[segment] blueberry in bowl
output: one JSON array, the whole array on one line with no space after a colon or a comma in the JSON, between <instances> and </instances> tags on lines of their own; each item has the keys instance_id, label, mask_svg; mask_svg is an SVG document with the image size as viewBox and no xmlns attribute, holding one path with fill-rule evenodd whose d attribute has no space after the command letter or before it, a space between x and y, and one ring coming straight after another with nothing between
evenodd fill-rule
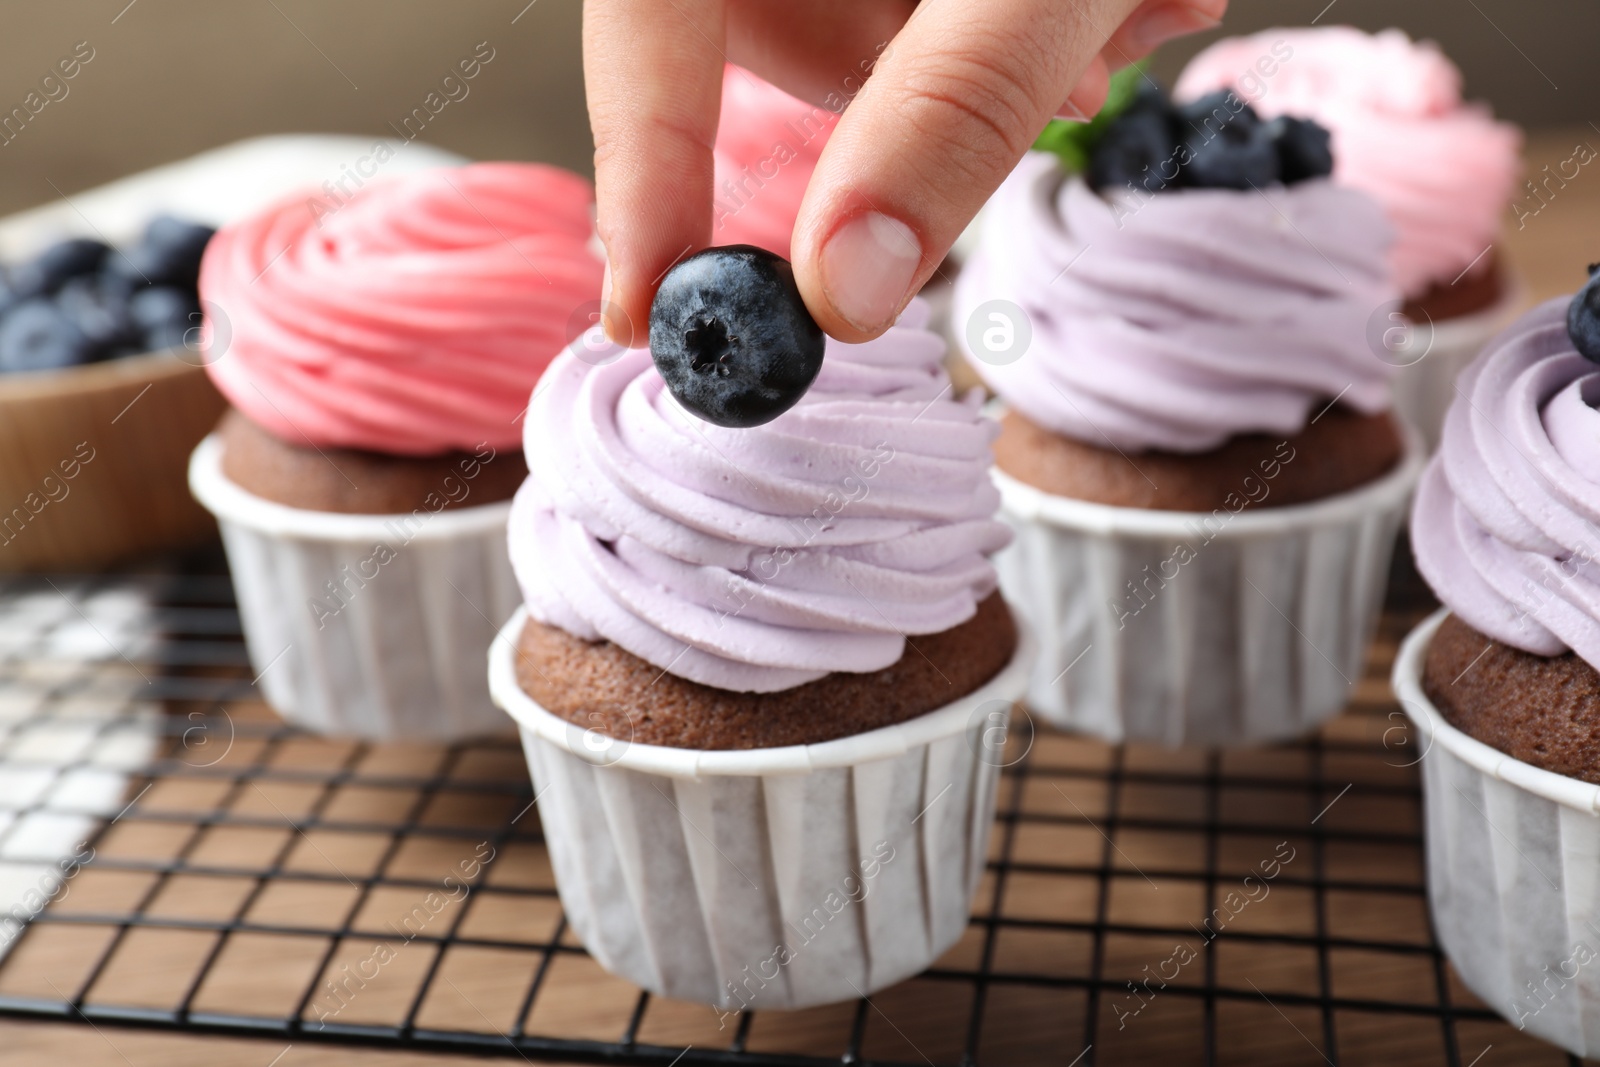
<instances>
[{"instance_id":1,"label":"blueberry in bowl","mask_svg":"<svg viewBox=\"0 0 1600 1067\"><path fill-rule=\"evenodd\" d=\"M58 304L46 298L34 297L14 306L0 323L0 371L43 371L60 370L92 361L95 345Z\"/></svg>"},{"instance_id":2,"label":"blueberry in bowl","mask_svg":"<svg viewBox=\"0 0 1600 1067\"><path fill-rule=\"evenodd\" d=\"M212 227L167 215L160 215L150 220L140 240L107 260L107 268L112 274L140 284L158 286L169 286L192 290L197 286L200 262L206 245L214 231Z\"/></svg>"},{"instance_id":3,"label":"blueberry in bowl","mask_svg":"<svg viewBox=\"0 0 1600 1067\"><path fill-rule=\"evenodd\" d=\"M221 415L223 401L203 369L197 342L200 317L196 283L208 227L163 216L151 222L132 240L114 247L96 236L63 238L0 268L0 573L36 570L92 570L152 551L185 547L215 536L215 524L189 495L184 477L189 453Z\"/></svg>"},{"instance_id":4,"label":"blueberry in bowl","mask_svg":"<svg viewBox=\"0 0 1600 1067\"><path fill-rule=\"evenodd\" d=\"M104 264L111 249L106 243L92 238L70 238L53 243L33 257L12 267L9 273L11 287L16 294L24 299L55 294L69 279L95 274Z\"/></svg>"},{"instance_id":5,"label":"blueberry in bowl","mask_svg":"<svg viewBox=\"0 0 1600 1067\"><path fill-rule=\"evenodd\" d=\"M137 239L120 250L94 238L73 237L60 240L0 273L0 372L54 371L134 355L195 346L200 316L197 287L200 260L212 228L164 214L151 220Z\"/></svg>"}]
</instances>

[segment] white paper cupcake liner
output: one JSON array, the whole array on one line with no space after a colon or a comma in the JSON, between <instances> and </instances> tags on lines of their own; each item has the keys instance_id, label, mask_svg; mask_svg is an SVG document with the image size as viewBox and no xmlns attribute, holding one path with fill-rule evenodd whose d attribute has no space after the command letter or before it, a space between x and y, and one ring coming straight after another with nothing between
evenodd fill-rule
<instances>
[{"instance_id":1,"label":"white paper cupcake liner","mask_svg":"<svg viewBox=\"0 0 1600 1067\"><path fill-rule=\"evenodd\" d=\"M294 508L255 497L227 479L221 469L221 441L212 435L195 450L188 469L191 491L218 519L227 553L251 662L267 702L287 720L317 732L382 740L448 740L507 729L510 725L492 703L483 674L483 658L499 627L521 600L504 544L510 501L432 513L380 516L337 514Z\"/></svg>"},{"instance_id":2,"label":"white paper cupcake liner","mask_svg":"<svg viewBox=\"0 0 1600 1067\"><path fill-rule=\"evenodd\" d=\"M542 709L517 685L514 649L527 615L519 610L490 652L489 679L494 698L519 723L563 907L575 932L601 966L659 995L735 1010L792 1009L861 997L921 972L958 940L967 924L971 901L983 870L1001 758L992 741L1024 687L1033 648L1025 630L1011 664L978 691L908 722L821 744L741 751L690 750L629 743L591 733Z\"/></svg>"},{"instance_id":3,"label":"white paper cupcake liner","mask_svg":"<svg viewBox=\"0 0 1600 1067\"><path fill-rule=\"evenodd\" d=\"M1272 741L1304 734L1340 710L1362 672L1365 653L1382 601L1393 542L1425 460L1421 440L1406 429L1406 451L1395 469L1369 485L1315 503L1242 512L1192 513L1116 507L1052 496L994 470L1002 498L1001 517L1015 528L1016 540L995 558L1005 598L1031 626L1041 649L1027 693L1030 708L1059 726L1117 741L1226 745Z\"/></svg>"},{"instance_id":4,"label":"white paper cupcake liner","mask_svg":"<svg viewBox=\"0 0 1600 1067\"><path fill-rule=\"evenodd\" d=\"M1420 683L1428 645L1448 612L1441 609L1413 631L1403 643L1393 670L1393 688L1418 732L1417 746L1422 755L1427 877L1433 922L1442 947L1467 987L1516 1026L1587 1059L1600 1051L1600 787L1528 765L1476 740L1449 725L1424 694Z\"/></svg>"},{"instance_id":5,"label":"white paper cupcake liner","mask_svg":"<svg viewBox=\"0 0 1600 1067\"><path fill-rule=\"evenodd\" d=\"M1455 397L1455 383L1459 375L1493 337L1508 324L1524 302L1524 287L1518 277L1507 273L1504 292L1493 305L1474 313L1418 326L1419 336L1416 344L1427 344L1425 352L1417 362L1397 369L1393 385L1394 409L1406 422L1419 430L1430 453L1438 447L1446 411Z\"/></svg>"}]
</instances>

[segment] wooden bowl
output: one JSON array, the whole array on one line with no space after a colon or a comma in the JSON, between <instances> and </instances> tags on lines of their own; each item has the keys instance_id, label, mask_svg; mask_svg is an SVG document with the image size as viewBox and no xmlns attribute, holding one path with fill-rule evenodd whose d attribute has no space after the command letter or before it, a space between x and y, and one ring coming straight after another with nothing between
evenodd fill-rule
<instances>
[{"instance_id":1,"label":"wooden bowl","mask_svg":"<svg viewBox=\"0 0 1600 1067\"><path fill-rule=\"evenodd\" d=\"M97 570L145 553L193 546L216 536L215 520L189 494L186 473L190 453L218 421L226 405L191 352L171 350L64 370L0 376L0 572Z\"/></svg>"}]
</instances>

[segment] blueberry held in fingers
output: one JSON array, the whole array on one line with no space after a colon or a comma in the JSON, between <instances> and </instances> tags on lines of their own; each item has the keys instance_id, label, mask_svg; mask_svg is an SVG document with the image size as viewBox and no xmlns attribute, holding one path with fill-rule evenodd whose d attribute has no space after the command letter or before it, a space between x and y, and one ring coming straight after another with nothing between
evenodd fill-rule
<instances>
[{"instance_id":1,"label":"blueberry held in fingers","mask_svg":"<svg viewBox=\"0 0 1600 1067\"><path fill-rule=\"evenodd\" d=\"M1577 293L1569 306L1567 322L1569 336L1577 351L1587 359L1594 362L1600 362L1600 262L1589 267L1589 279L1586 285Z\"/></svg>"},{"instance_id":2,"label":"blueberry held in fingers","mask_svg":"<svg viewBox=\"0 0 1600 1067\"><path fill-rule=\"evenodd\" d=\"M821 370L826 337L804 305L788 260L753 246L735 245L708 249L683 260L666 274L651 305L649 337L652 357L669 390L682 406L706 421L723 427L746 428L767 423L798 403Z\"/></svg>"}]
</instances>

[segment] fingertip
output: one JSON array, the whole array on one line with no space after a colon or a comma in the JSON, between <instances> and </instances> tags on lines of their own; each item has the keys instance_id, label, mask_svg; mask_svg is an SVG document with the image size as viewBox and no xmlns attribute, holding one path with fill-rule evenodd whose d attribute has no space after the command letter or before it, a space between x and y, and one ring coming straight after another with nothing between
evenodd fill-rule
<instances>
[{"instance_id":1,"label":"fingertip","mask_svg":"<svg viewBox=\"0 0 1600 1067\"><path fill-rule=\"evenodd\" d=\"M635 347L634 340L633 318L618 301L613 279L613 269L608 255L604 270L600 298L600 324L607 339L616 344L626 347Z\"/></svg>"},{"instance_id":2,"label":"fingertip","mask_svg":"<svg viewBox=\"0 0 1600 1067\"><path fill-rule=\"evenodd\" d=\"M1103 56L1096 55L1058 113L1057 117L1079 122L1089 122L1104 106L1109 94L1110 70Z\"/></svg>"},{"instance_id":3,"label":"fingertip","mask_svg":"<svg viewBox=\"0 0 1600 1067\"><path fill-rule=\"evenodd\" d=\"M601 297L601 323L607 338L616 344L630 348L643 347L648 344L648 329L650 296L637 286L625 289L614 285L609 293Z\"/></svg>"},{"instance_id":4,"label":"fingertip","mask_svg":"<svg viewBox=\"0 0 1600 1067\"><path fill-rule=\"evenodd\" d=\"M836 219L822 229L812 227L796 231L796 278L809 310L827 334L848 343L861 343L879 336L894 324L920 284L924 255L923 241L910 224L869 206Z\"/></svg>"}]
</instances>

